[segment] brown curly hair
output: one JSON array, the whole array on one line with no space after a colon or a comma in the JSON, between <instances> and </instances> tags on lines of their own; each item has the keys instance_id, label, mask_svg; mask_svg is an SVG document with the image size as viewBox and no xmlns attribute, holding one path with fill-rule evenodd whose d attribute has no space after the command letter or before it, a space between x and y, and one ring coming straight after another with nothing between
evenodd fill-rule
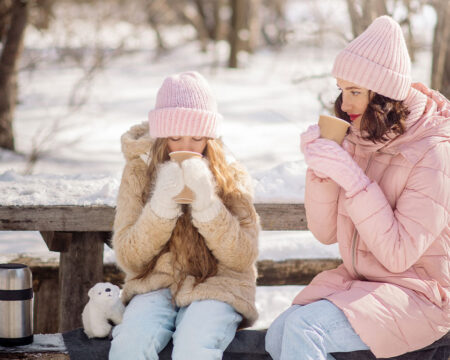
<instances>
[{"instance_id":1,"label":"brown curly hair","mask_svg":"<svg viewBox=\"0 0 450 360\"><path fill-rule=\"evenodd\" d=\"M360 127L364 139L373 141L374 142L384 142L388 140L387 133L391 132L397 135L402 135L405 131L405 121L410 112L403 101L397 101L376 93L369 90L369 96L370 100L366 110L362 117ZM350 117L341 109L342 103L342 92L335 101L334 106L335 115L340 118L350 122Z\"/></svg>"}]
</instances>

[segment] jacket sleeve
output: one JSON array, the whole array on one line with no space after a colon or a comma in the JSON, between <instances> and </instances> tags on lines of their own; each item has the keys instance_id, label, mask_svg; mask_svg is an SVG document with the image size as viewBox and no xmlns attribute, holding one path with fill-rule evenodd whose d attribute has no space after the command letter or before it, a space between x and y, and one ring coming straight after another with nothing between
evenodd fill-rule
<instances>
[{"instance_id":1,"label":"jacket sleeve","mask_svg":"<svg viewBox=\"0 0 450 360\"><path fill-rule=\"evenodd\" d=\"M395 209L392 209L380 187L374 182L367 188L352 198L346 200L346 207L363 241L378 260L390 271L396 273L405 271L413 265L426 252L428 248L449 224L450 194L449 169L450 146L442 142L435 148L428 152L425 156L412 170L405 187L397 201Z\"/></svg>"},{"instance_id":2,"label":"jacket sleeve","mask_svg":"<svg viewBox=\"0 0 450 360\"><path fill-rule=\"evenodd\" d=\"M145 205L142 201L141 196L144 184L142 180L146 175L146 169L143 162L139 159L134 159L127 163L124 170L118 194L114 223L113 246L118 264L127 272L137 273L141 272L150 261L159 253L170 238L173 229L176 223L176 219L164 219L157 216L151 209L149 201Z\"/></svg>"},{"instance_id":3,"label":"jacket sleeve","mask_svg":"<svg viewBox=\"0 0 450 360\"><path fill-rule=\"evenodd\" d=\"M308 169L306 174L305 195L305 206L308 228L319 241L324 244L332 244L337 242L337 220L338 198L340 187L332 179L324 179L317 177L311 169Z\"/></svg>"},{"instance_id":4,"label":"jacket sleeve","mask_svg":"<svg viewBox=\"0 0 450 360\"><path fill-rule=\"evenodd\" d=\"M243 190L242 195L239 199L235 199L228 208L222 203L220 203L220 210L217 216L209 222L201 222L194 219L193 223L197 228L199 232L205 239L206 244L218 261L225 266L235 271L242 272L253 266L258 256L258 239L260 228L259 217L254 208L251 183L251 179L246 171L241 171L240 174L235 176L238 186ZM238 165L234 165L238 169L243 169Z\"/></svg>"}]
</instances>

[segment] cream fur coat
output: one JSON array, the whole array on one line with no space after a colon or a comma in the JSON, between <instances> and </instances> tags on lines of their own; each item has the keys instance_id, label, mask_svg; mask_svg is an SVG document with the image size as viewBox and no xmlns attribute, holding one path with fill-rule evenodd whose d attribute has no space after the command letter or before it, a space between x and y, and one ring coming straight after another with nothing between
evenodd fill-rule
<instances>
[{"instance_id":1,"label":"cream fur coat","mask_svg":"<svg viewBox=\"0 0 450 360\"><path fill-rule=\"evenodd\" d=\"M146 183L148 153L153 142L148 133L148 124L144 123L133 127L121 137L122 150L126 159L117 201L116 213L114 223L113 246L116 256L117 262L126 275L122 296L124 303L128 303L134 295L145 293L163 288L170 288L173 295L176 289L174 282L173 254L169 251L160 256L153 271L144 279L134 279L161 250L170 238L177 219L170 220L159 217L152 211L149 202L143 203L141 196ZM258 318L255 306L256 274L255 262L257 258L258 248L259 219L252 204L252 194L249 177L238 179L240 185L249 203L232 204L228 209L223 205L221 211L213 220L203 223L193 220L194 225L205 239L207 245L218 261L218 274L195 286L195 277L188 275L174 299L177 306L184 307L197 300L212 299L223 301L234 307L244 318L241 327L250 326ZM241 225L239 221L245 218L250 220Z\"/></svg>"}]
</instances>

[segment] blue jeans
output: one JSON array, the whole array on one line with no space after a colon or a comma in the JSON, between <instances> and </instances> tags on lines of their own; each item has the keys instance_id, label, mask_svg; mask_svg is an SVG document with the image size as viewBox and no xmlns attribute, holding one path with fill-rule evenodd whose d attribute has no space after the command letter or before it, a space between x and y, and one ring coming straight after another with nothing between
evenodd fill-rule
<instances>
[{"instance_id":1,"label":"blue jeans","mask_svg":"<svg viewBox=\"0 0 450 360\"><path fill-rule=\"evenodd\" d=\"M157 360L160 353L173 337L173 346L172 359L184 359L189 358L201 360L222 359L223 352L235 336L236 330L243 317L228 304L215 300L208 300L196 301L185 307L179 308L172 304L170 291L166 289L159 290L135 296L126 307L122 323L114 328L112 334L113 338L109 355L109 360Z\"/></svg>"},{"instance_id":2,"label":"blue jeans","mask_svg":"<svg viewBox=\"0 0 450 360\"><path fill-rule=\"evenodd\" d=\"M330 360L335 359L328 353L339 352L347 352L361 350L368 350L368 347L355 332L342 311L332 303L326 300L321 300L304 306L294 305L281 314L271 325L268 330L266 336L266 349L274 360L326 360Z\"/></svg>"}]
</instances>

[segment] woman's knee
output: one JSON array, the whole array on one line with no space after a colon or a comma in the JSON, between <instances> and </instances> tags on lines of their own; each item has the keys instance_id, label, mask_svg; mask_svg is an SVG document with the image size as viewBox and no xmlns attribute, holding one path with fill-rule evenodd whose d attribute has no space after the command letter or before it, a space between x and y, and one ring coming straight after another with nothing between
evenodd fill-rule
<instances>
[{"instance_id":1,"label":"woman's knee","mask_svg":"<svg viewBox=\"0 0 450 360\"><path fill-rule=\"evenodd\" d=\"M277 317L268 329L265 339L265 345L266 351L275 359L279 359L281 352L281 345L284 332L285 323L286 321L294 311L300 307L299 305L293 305Z\"/></svg>"}]
</instances>

